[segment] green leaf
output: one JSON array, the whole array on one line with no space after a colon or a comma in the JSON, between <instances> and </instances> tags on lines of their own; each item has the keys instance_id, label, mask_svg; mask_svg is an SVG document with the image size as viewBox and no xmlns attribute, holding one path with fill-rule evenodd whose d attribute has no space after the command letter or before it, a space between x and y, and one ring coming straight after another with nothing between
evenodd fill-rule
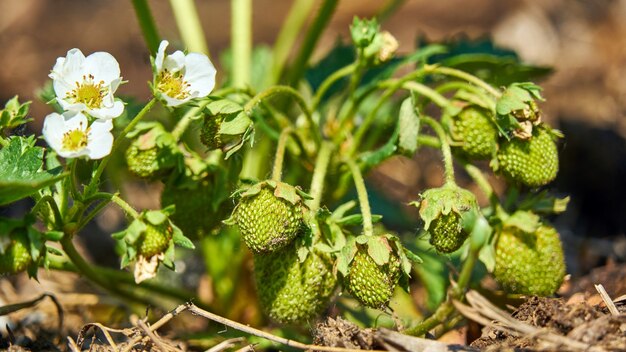
<instances>
[{"instance_id":1,"label":"green leaf","mask_svg":"<svg viewBox=\"0 0 626 352\"><path fill-rule=\"evenodd\" d=\"M347 276L349 269L349 264L353 259L357 251L356 244L353 237L348 239L348 240L345 246L341 250L337 256L337 269L343 276Z\"/></svg>"},{"instance_id":2,"label":"green leaf","mask_svg":"<svg viewBox=\"0 0 626 352\"><path fill-rule=\"evenodd\" d=\"M190 239L186 237L180 229L174 225L172 225L174 229L172 239L175 244L181 247L191 249L195 249L195 245L193 243Z\"/></svg>"},{"instance_id":3,"label":"green leaf","mask_svg":"<svg viewBox=\"0 0 626 352\"><path fill-rule=\"evenodd\" d=\"M417 264L421 264L424 262L422 258L413 252L406 248L402 248L404 249L403 251L407 258L412 262Z\"/></svg>"},{"instance_id":4,"label":"green leaf","mask_svg":"<svg viewBox=\"0 0 626 352\"><path fill-rule=\"evenodd\" d=\"M515 227L527 233L535 233L541 224L540 223L541 219L538 215L528 211L517 211L504 221L504 225L507 227Z\"/></svg>"},{"instance_id":5,"label":"green leaf","mask_svg":"<svg viewBox=\"0 0 626 352\"><path fill-rule=\"evenodd\" d=\"M361 214L354 214L352 215L346 216L336 221L337 224L345 226L352 226L361 225L363 222L363 218ZM372 222L374 223L378 222L382 219L382 215L372 215Z\"/></svg>"},{"instance_id":6,"label":"green leaf","mask_svg":"<svg viewBox=\"0 0 626 352\"><path fill-rule=\"evenodd\" d=\"M416 151L418 147L417 139L419 134L420 120L418 113L412 98L406 98L401 105L399 115L399 132L398 145L400 153L411 157Z\"/></svg>"},{"instance_id":7,"label":"green leaf","mask_svg":"<svg viewBox=\"0 0 626 352\"><path fill-rule=\"evenodd\" d=\"M495 249L493 244L490 244L483 246L479 252L478 258L485 266L490 273L492 273L495 267Z\"/></svg>"},{"instance_id":8,"label":"green leaf","mask_svg":"<svg viewBox=\"0 0 626 352\"><path fill-rule=\"evenodd\" d=\"M232 118L225 118L220 127L219 133L229 135L237 135L244 134L252 123L252 121L246 113L242 111L237 114Z\"/></svg>"},{"instance_id":9,"label":"green leaf","mask_svg":"<svg viewBox=\"0 0 626 352\"><path fill-rule=\"evenodd\" d=\"M296 191L295 187L285 183L281 182L277 182L274 192L274 194L276 197L287 201L293 205L295 205L302 200Z\"/></svg>"},{"instance_id":10,"label":"green leaf","mask_svg":"<svg viewBox=\"0 0 626 352\"><path fill-rule=\"evenodd\" d=\"M8 204L29 196L35 193L40 189L50 185L67 176L67 173L61 173L61 168L46 171L42 170L44 149L43 148L34 146L34 138L12 137L8 145L0 150L0 205Z\"/></svg>"},{"instance_id":11,"label":"green leaf","mask_svg":"<svg viewBox=\"0 0 626 352\"><path fill-rule=\"evenodd\" d=\"M144 214L144 218L150 223L154 225L158 225L161 224L167 220L167 215L162 212L163 211L157 210L152 210L150 211L146 211Z\"/></svg>"},{"instance_id":12,"label":"green leaf","mask_svg":"<svg viewBox=\"0 0 626 352\"><path fill-rule=\"evenodd\" d=\"M222 115L233 114L241 112L243 109L241 106L229 100L225 99L221 99L212 102L206 105L205 109L213 116L218 115Z\"/></svg>"},{"instance_id":13,"label":"green leaf","mask_svg":"<svg viewBox=\"0 0 626 352\"><path fill-rule=\"evenodd\" d=\"M356 207L356 201L352 200L349 201L338 206L335 210L330 217L330 219L335 220L337 220L343 217L345 213Z\"/></svg>"},{"instance_id":14,"label":"green leaf","mask_svg":"<svg viewBox=\"0 0 626 352\"><path fill-rule=\"evenodd\" d=\"M367 252L377 265L381 266L389 262L391 248L390 248L387 240L383 237L379 236L374 236L376 237L371 237L367 243Z\"/></svg>"},{"instance_id":15,"label":"green leaf","mask_svg":"<svg viewBox=\"0 0 626 352\"><path fill-rule=\"evenodd\" d=\"M43 233L44 237L44 238L49 241L59 241L63 238L64 234L62 231L48 231Z\"/></svg>"}]
</instances>

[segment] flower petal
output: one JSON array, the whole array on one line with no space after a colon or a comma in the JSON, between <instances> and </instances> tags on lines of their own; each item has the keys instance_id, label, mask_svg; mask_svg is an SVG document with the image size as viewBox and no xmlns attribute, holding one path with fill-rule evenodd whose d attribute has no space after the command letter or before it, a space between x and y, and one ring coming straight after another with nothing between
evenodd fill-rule
<instances>
[{"instance_id":1,"label":"flower petal","mask_svg":"<svg viewBox=\"0 0 626 352\"><path fill-rule=\"evenodd\" d=\"M114 80L119 79L121 74L119 64L115 58L110 53L104 52L95 52L86 57L84 65L84 70L88 73L94 76L94 82L104 81L104 85L110 85Z\"/></svg>"},{"instance_id":2,"label":"flower petal","mask_svg":"<svg viewBox=\"0 0 626 352\"><path fill-rule=\"evenodd\" d=\"M111 132L113 125L111 120L96 120L91 125L88 137L87 156L91 159L100 159L110 154L113 142L113 136Z\"/></svg>"},{"instance_id":3,"label":"flower petal","mask_svg":"<svg viewBox=\"0 0 626 352\"><path fill-rule=\"evenodd\" d=\"M166 57L163 64L163 69L167 69L170 72L177 72L181 70L185 67L185 54L181 51L177 51L167 56Z\"/></svg>"},{"instance_id":4,"label":"flower petal","mask_svg":"<svg viewBox=\"0 0 626 352\"><path fill-rule=\"evenodd\" d=\"M215 86L215 81L216 69L206 55L195 53L190 53L185 58L185 69L184 80L190 85L189 90L198 92L198 97L205 97L212 91Z\"/></svg>"},{"instance_id":5,"label":"flower petal","mask_svg":"<svg viewBox=\"0 0 626 352\"><path fill-rule=\"evenodd\" d=\"M166 40L162 40L160 44L157 52L155 58L155 62L154 62L157 73L161 71L163 67L163 63L165 56L165 50L169 44L170 43Z\"/></svg>"},{"instance_id":6,"label":"flower petal","mask_svg":"<svg viewBox=\"0 0 626 352\"><path fill-rule=\"evenodd\" d=\"M124 103L118 100L113 102L113 105L110 107L104 107L96 109L92 109L88 111L90 115L98 119L107 120L115 118L119 116L123 113L124 109Z\"/></svg>"}]
</instances>

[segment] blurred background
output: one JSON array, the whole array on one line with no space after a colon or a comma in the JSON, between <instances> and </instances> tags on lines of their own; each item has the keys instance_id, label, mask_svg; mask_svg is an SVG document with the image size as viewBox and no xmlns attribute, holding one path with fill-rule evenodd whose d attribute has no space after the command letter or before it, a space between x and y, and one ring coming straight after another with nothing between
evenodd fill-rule
<instances>
[{"instance_id":1,"label":"blurred background","mask_svg":"<svg viewBox=\"0 0 626 352\"><path fill-rule=\"evenodd\" d=\"M454 0L443 1L409 0L400 3L400 8L381 25L400 42L399 54L414 50L418 37L432 42L460 39L472 40L490 37L499 47L513 50L528 64L552 67L554 72L539 83L545 90L544 117L551 125L562 130L566 137L561 143L561 169L558 179L549 187L560 195L571 195L569 210L554 220L563 237L568 255L568 271L574 275L581 275L609 260L625 261L626 255L626 50L626 0L546 0L542 1ZM86 54L96 51L108 51L118 59L126 83L117 91L120 95L146 99L150 96L147 83L151 78L148 50L145 45L130 1L0 0L0 101L4 102L16 94L23 100L33 100L31 130L39 134L43 118L52 109L36 99L36 93L47 81L47 76L57 57L64 56L69 48L79 48ZM438 159L436 155L408 160L404 158L392 159L369 176L369 184L378 190L383 202L409 203L423 188L440 184L441 169L428 161ZM230 1L223 0L196 1L213 60L219 66L219 53L229 46L230 18ZM340 39L349 40L348 28L354 16L366 17L374 15L382 5L381 1L343 0L323 37L314 58L320 58ZM290 1L254 0L254 42L272 45L290 5ZM183 47L167 0L155 0L150 3L161 34L177 48ZM137 208L158 207L158 185L135 184L125 191ZM97 224L102 232L109 232L123 221L123 216L111 207Z\"/></svg>"}]
</instances>

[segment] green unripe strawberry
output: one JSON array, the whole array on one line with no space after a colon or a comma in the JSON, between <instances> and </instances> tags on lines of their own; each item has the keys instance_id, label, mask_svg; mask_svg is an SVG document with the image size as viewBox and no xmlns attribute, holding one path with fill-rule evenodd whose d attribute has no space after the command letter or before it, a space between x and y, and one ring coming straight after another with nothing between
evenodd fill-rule
<instances>
[{"instance_id":1,"label":"green unripe strawberry","mask_svg":"<svg viewBox=\"0 0 626 352\"><path fill-rule=\"evenodd\" d=\"M506 292L512 293L545 296L555 293L562 283L565 273L564 255L558 233L552 226L542 225L533 233L527 233L513 227L504 228L499 234L496 245L496 252L494 276Z\"/></svg>"},{"instance_id":2,"label":"green unripe strawberry","mask_svg":"<svg viewBox=\"0 0 626 352\"><path fill-rule=\"evenodd\" d=\"M146 222L146 228L139 243L137 248L139 254L146 258L149 258L153 256L164 252L168 247L173 234L173 229L170 225L168 220L162 223L163 224L156 225Z\"/></svg>"},{"instance_id":3,"label":"green unripe strawberry","mask_svg":"<svg viewBox=\"0 0 626 352\"><path fill-rule=\"evenodd\" d=\"M276 252L254 256L254 274L260 305L263 310L272 320L285 324L299 324L306 323L318 316L327 305L335 289L337 281L332 269L334 264L328 254L311 251L303 262L298 261L298 246L291 245Z\"/></svg>"},{"instance_id":4,"label":"green unripe strawberry","mask_svg":"<svg viewBox=\"0 0 626 352\"><path fill-rule=\"evenodd\" d=\"M225 144L220 133L219 133L224 116L222 115L217 115L213 116L207 115L204 120L200 135L201 142L210 150L221 149Z\"/></svg>"},{"instance_id":5,"label":"green unripe strawberry","mask_svg":"<svg viewBox=\"0 0 626 352\"><path fill-rule=\"evenodd\" d=\"M477 211L478 207L477 201L475 195L470 191L463 189L452 183L448 183L442 187L426 190L421 196L421 201L411 203L418 206L421 219L424 221L424 228L430 235L430 242L438 252L446 253L450 253L458 250L467 239L469 234L463 227L463 216L472 212Z\"/></svg>"},{"instance_id":6,"label":"green unripe strawberry","mask_svg":"<svg viewBox=\"0 0 626 352\"><path fill-rule=\"evenodd\" d=\"M451 212L448 214L442 215L434 220L428 230L431 236L429 241L439 252L446 253L451 253L459 249L468 237L468 233L462 229L460 216L456 212Z\"/></svg>"},{"instance_id":7,"label":"green unripe strawberry","mask_svg":"<svg viewBox=\"0 0 626 352\"><path fill-rule=\"evenodd\" d=\"M350 264L348 274L345 281L346 289L363 305L373 308L382 308L388 304L392 296L401 273L400 266L400 261L398 257L395 253L391 252L388 263L381 266L377 264L366 250L358 250Z\"/></svg>"},{"instance_id":8,"label":"green unripe strawberry","mask_svg":"<svg viewBox=\"0 0 626 352\"><path fill-rule=\"evenodd\" d=\"M175 141L170 133L165 131L162 125L153 123L139 126L135 133L130 133L129 136L138 136L133 141L126 151L125 156L129 171L139 177L149 179L155 179L164 176L176 166L180 155L175 145ZM148 129L144 134L138 134Z\"/></svg>"},{"instance_id":9,"label":"green unripe strawberry","mask_svg":"<svg viewBox=\"0 0 626 352\"><path fill-rule=\"evenodd\" d=\"M16 274L25 270L32 261L32 258L29 251L29 241L25 234L20 232L15 232L10 235L10 241L0 259L0 273L5 274Z\"/></svg>"},{"instance_id":10,"label":"green unripe strawberry","mask_svg":"<svg viewBox=\"0 0 626 352\"><path fill-rule=\"evenodd\" d=\"M303 209L302 200L294 187L280 182L268 181L257 184L244 193L234 212L234 219L240 230L245 244L255 253L263 253L272 252L284 247L291 243L301 231L303 226Z\"/></svg>"},{"instance_id":11,"label":"green unripe strawberry","mask_svg":"<svg viewBox=\"0 0 626 352\"><path fill-rule=\"evenodd\" d=\"M495 171L500 173L509 179L531 187L538 187L553 181L557 174L559 165L557 146L554 140L554 135L548 126L538 126L533 129L531 138L526 140L514 138L501 144L497 153L497 157L492 162L492 166Z\"/></svg>"},{"instance_id":12,"label":"green unripe strawberry","mask_svg":"<svg viewBox=\"0 0 626 352\"><path fill-rule=\"evenodd\" d=\"M453 141L453 146L458 146L453 149L472 159L487 159L492 157L496 150L497 144L498 131L496 126L485 110L477 107L469 107L464 109L454 117L444 116L443 121L448 130Z\"/></svg>"}]
</instances>

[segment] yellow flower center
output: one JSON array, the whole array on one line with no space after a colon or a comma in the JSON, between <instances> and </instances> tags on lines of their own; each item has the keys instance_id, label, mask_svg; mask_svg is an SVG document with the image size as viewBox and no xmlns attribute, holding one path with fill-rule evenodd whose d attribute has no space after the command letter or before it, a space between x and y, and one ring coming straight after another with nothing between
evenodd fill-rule
<instances>
[{"instance_id":1,"label":"yellow flower center","mask_svg":"<svg viewBox=\"0 0 626 352\"><path fill-rule=\"evenodd\" d=\"M101 81L95 84L93 75L86 76L83 76L83 82L76 82L76 88L66 94L66 99L67 99L75 103L84 103L88 108L92 109L101 107L104 98L108 92L108 87L104 87L104 81Z\"/></svg>"},{"instance_id":2,"label":"yellow flower center","mask_svg":"<svg viewBox=\"0 0 626 352\"><path fill-rule=\"evenodd\" d=\"M181 100L186 98L190 95L188 89L190 84L183 80L182 76L179 72L175 73L172 73L167 70L163 70L159 75L157 82L157 89L161 92L165 94L170 97Z\"/></svg>"},{"instance_id":3,"label":"yellow flower center","mask_svg":"<svg viewBox=\"0 0 626 352\"><path fill-rule=\"evenodd\" d=\"M69 151L79 151L83 149L87 146L88 138L88 131L89 130L85 131L80 128L68 131L63 135L62 144L63 149Z\"/></svg>"}]
</instances>

